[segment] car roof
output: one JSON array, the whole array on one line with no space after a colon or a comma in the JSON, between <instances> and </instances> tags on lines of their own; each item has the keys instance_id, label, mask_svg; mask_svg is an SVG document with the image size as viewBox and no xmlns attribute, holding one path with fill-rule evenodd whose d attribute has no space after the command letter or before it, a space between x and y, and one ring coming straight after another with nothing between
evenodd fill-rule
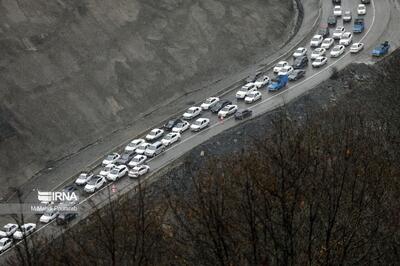
<instances>
[{"instance_id":1,"label":"car roof","mask_svg":"<svg viewBox=\"0 0 400 266\"><path fill-rule=\"evenodd\" d=\"M13 226L17 226L15 225L17 224L9 223L5 225L4 228L8 228Z\"/></svg>"}]
</instances>

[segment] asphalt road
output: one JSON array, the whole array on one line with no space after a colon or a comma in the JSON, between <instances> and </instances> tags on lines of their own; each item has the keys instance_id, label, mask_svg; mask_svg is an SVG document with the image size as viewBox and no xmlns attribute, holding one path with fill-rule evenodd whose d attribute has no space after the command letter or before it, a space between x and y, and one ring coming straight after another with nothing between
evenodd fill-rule
<instances>
[{"instance_id":1,"label":"asphalt road","mask_svg":"<svg viewBox=\"0 0 400 266\"><path fill-rule=\"evenodd\" d=\"M363 41L366 45L364 51L356 55L350 54L348 47L345 54L336 59L328 58L328 64L319 69L313 69L309 63L306 76L301 80L294 82L290 82L287 88L278 92L270 93L265 89L260 89L263 95L262 101L252 104L246 104L241 100L236 100L235 96L236 90L226 94L222 98L230 100L241 108L245 107L253 110L253 116L260 115L286 103L305 93L329 77L333 67L340 69L353 62L360 62L373 63L377 60L370 56L370 50L385 38L390 38L392 50L399 45L400 33L395 30L399 23L400 14L399 1L385 0L375 1L369 5L365 18L367 27L363 34L354 36L353 42ZM232 118L227 118L221 121L216 115L204 111L201 117L207 117L211 119L211 123L208 128L198 133L186 132L182 134L182 140L169 148L162 154L146 163L151 167L153 173L179 158L189 150L223 131L240 123ZM126 177L114 183L109 184L94 194L88 195L80 188L79 219L73 220L71 227L81 219L86 217L94 210L93 206L100 207L108 202L109 198L114 198L135 188L137 182ZM62 233L63 229L52 223L43 226L38 224L38 229L35 234L40 234L48 236L55 236ZM322 22L324 23L331 12L333 7L330 1L323 1L322 10ZM356 15L356 10L359 0L343 1L343 10L353 10L353 19ZM24 197L24 202L37 202L37 192L33 191ZM74 181L70 179L60 184L54 184L54 191ZM25 216L25 222L37 222L38 216ZM8 217L3 215L0 221L4 223L13 221ZM2 254L1 260L11 254L10 249ZM351 31L352 23L345 23L344 25L348 31ZM308 49L310 55L309 39L302 44ZM291 54L287 56L287 62L292 63ZM153 175L149 174L142 179L150 179ZM266 75L273 77L273 73L269 70ZM94 172L99 173L100 167L95 167ZM116 192L109 190L114 185ZM337 25L342 25L341 18Z\"/></svg>"}]
</instances>

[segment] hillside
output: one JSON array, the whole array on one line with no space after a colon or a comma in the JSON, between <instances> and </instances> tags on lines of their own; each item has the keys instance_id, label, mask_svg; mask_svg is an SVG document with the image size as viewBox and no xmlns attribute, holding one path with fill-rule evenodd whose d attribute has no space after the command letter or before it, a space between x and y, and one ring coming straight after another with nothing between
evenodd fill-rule
<instances>
[{"instance_id":1,"label":"hillside","mask_svg":"<svg viewBox=\"0 0 400 266\"><path fill-rule=\"evenodd\" d=\"M125 126L138 117L161 104L241 69L250 64L261 54L267 54L286 41L293 24L293 0L116 0L112 1L94 0L16 1L5 0L0 2L0 175L9 187L18 186L33 174L47 166L53 161L73 153Z\"/></svg>"}]
</instances>

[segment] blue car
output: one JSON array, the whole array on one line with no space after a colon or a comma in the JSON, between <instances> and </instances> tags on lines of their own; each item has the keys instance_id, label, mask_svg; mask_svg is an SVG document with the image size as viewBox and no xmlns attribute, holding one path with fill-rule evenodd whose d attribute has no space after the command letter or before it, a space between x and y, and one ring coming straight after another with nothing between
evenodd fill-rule
<instances>
[{"instance_id":1,"label":"blue car","mask_svg":"<svg viewBox=\"0 0 400 266\"><path fill-rule=\"evenodd\" d=\"M390 46L388 42L389 41L385 41L385 42L381 44L372 51L372 55L378 57L386 55L388 53Z\"/></svg>"}]
</instances>

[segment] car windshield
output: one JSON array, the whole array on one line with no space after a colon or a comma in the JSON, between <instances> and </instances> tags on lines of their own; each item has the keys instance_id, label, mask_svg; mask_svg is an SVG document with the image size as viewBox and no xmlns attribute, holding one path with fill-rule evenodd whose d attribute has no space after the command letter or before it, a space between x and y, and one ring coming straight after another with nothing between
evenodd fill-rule
<instances>
[{"instance_id":1,"label":"car windshield","mask_svg":"<svg viewBox=\"0 0 400 266\"><path fill-rule=\"evenodd\" d=\"M51 211L45 211L44 214L46 216L52 216L53 214L53 212Z\"/></svg>"},{"instance_id":2,"label":"car windshield","mask_svg":"<svg viewBox=\"0 0 400 266\"><path fill-rule=\"evenodd\" d=\"M172 134L170 135L168 135L164 138L167 140L173 139L172 138L176 135Z\"/></svg>"},{"instance_id":3,"label":"car windshield","mask_svg":"<svg viewBox=\"0 0 400 266\"><path fill-rule=\"evenodd\" d=\"M344 15L345 13L345 16L348 16L352 13L349 11L345 11Z\"/></svg>"},{"instance_id":4,"label":"car windshield","mask_svg":"<svg viewBox=\"0 0 400 266\"><path fill-rule=\"evenodd\" d=\"M243 87L238 91L243 92L247 92L249 89L249 87Z\"/></svg>"},{"instance_id":5,"label":"car windshield","mask_svg":"<svg viewBox=\"0 0 400 266\"><path fill-rule=\"evenodd\" d=\"M365 8L365 6L359 6L359 10L364 10Z\"/></svg>"},{"instance_id":6,"label":"car windshield","mask_svg":"<svg viewBox=\"0 0 400 266\"><path fill-rule=\"evenodd\" d=\"M151 151L157 150L156 149L156 147L152 145L147 148L147 149ZM142 159L140 158L139 160L139 158L135 161L138 162Z\"/></svg>"},{"instance_id":7,"label":"car windshield","mask_svg":"<svg viewBox=\"0 0 400 266\"><path fill-rule=\"evenodd\" d=\"M328 44L332 41L329 39L325 39L323 42L323 43Z\"/></svg>"},{"instance_id":8,"label":"car windshield","mask_svg":"<svg viewBox=\"0 0 400 266\"><path fill-rule=\"evenodd\" d=\"M301 53L303 52L303 48L298 48L296 51L296 52Z\"/></svg>"},{"instance_id":9,"label":"car windshield","mask_svg":"<svg viewBox=\"0 0 400 266\"><path fill-rule=\"evenodd\" d=\"M338 52L336 51L340 51L340 47L335 47L334 46L333 51Z\"/></svg>"},{"instance_id":10,"label":"car windshield","mask_svg":"<svg viewBox=\"0 0 400 266\"><path fill-rule=\"evenodd\" d=\"M319 41L319 37L314 37L313 36L312 41Z\"/></svg>"},{"instance_id":11,"label":"car windshield","mask_svg":"<svg viewBox=\"0 0 400 266\"><path fill-rule=\"evenodd\" d=\"M198 125L197 126L201 125L202 121L200 120L198 120L194 122L194 125ZM225 109L225 108L224 107L224 109Z\"/></svg>"},{"instance_id":12,"label":"car windshield","mask_svg":"<svg viewBox=\"0 0 400 266\"><path fill-rule=\"evenodd\" d=\"M317 57L316 62L322 62L323 58L318 58Z\"/></svg>"},{"instance_id":13,"label":"car windshield","mask_svg":"<svg viewBox=\"0 0 400 266\"><path fill-rule=\"evenodd\" d=\"M114 167L112 166L106 166L106 168L105 166L103 170L108 172L109 171Z\"/></svg>"},{"instance_id":14,"label":"car windshield","mask_svg":"<svg viewBox=\"0 0 400 266\"><path fill-rule=\"evenodd\" d=\"M149 135L154 136L157 134L157 131L151 131L149 134Z\"/></svg>"},{"instance_id":15,"label":"car windshield","mask_svg":"<svg viewBox=\"0 0 400 266\"><path fill-rule=\"evenodd\" d=\"M146 149L149 144L148 143L145 143L141 144L138 148L138 150L145 149Z\"/></svg>"},{"instance_id":16,"label":"car windshield","mask_svg":"<svg viewBox=\"0 0 400 266\"><path fill-rule=\"evenodd\" d=\"M113 169L113 171L112 169L110 173L113 174L118 174L118 169Z\"/></svg>"},{"instance_id":17,"label":"car windshield","mask_svg":"<svg viewBox=\"0 0 400 266\"><path fill-rule=\"evenodd\" d=\"M108 155L106 159L109 160L113 160L114 159L114 155Z\"/></svg>"},{"instance_id":18,"label":"car windshield","mask_svg":"<svg viewBox=\"0 0 400 266\"><path fill-rule=\"evenodd\" d=\"M283 62L281 62L277 64L277 67L281 67L285 66L285 63Z\"/></svg>"},{"instance_id":19,"label":"car windshield","mask_svg":"<svg viewBox=\"0 0 400 266\"><path fill-rule=\"evenodd\" d=\"M179 123L176 125L177 128L181 128L185 125L183 123Z\"/></svg>"},{"instance_id":20,"label":"car windshield","mask_svg":"<svg viewBox=\"0 0 400 266\"><path fill-rule=\"evenodd\" d=\"M335 11L341 10L341 7L337 6L333 8L335 9Z\"/></svg>"},{"instance_id":21,"label":"car windshield","mask_svg":"<svg viewBox=\"0 0 400 266\"><path fill-rule=\"evenodd\" d=\"M89 181L88 184L91 185L95 185L97 180L98 179L93 179Z\"/></svg>"},{"instance_id":22,"label":"car windshield","mask_svg":"<svg viewBox=\"0 0 400 266\"><path fill-rule=\"evenodd\" d=\"M207 104L211 104L214 100L209 98L210 99L208 99L204 102Z\"/></svg>"},{"instance_id":23,"label":"car windshield","mask_svg":"<svg viewBox=\"0 0 400 266\"><path fill-rule=\"evenodd\" d=\"M345 38L349 38L350 37L350 33L345 33L345 35L344 33L342 37Z\"/></svg>"},{"instance_id":24,"label":"car windshield","mask_svg":"<svg viewBox=\"0 0 400 266\"><path fill-rule=\"evenodd\" d=\"M197 110L193 109L189 109L187 112L187 113L192 114Z\"/></svg>"},{"instance_id":25,"label":"car windshield","mask_svg":"<svg viewBox=\"0 0 400 266\"><path fill-rule=\"evenodd\" d=\"M79 177L79 179L86 179L87 175L86 173L81 173Z\"/></svg>"},{"instance_id":26,"label":"car windshield","mask_svg":"<svg viewBox=\"0 0 400 266\"><path fill-rule=\"evenodd\" d=\"M300 57L296 59L294 63L295 64L300 64L302 62L303 58Z\"/></svg>"},{"instance_id":27,"label":"car windshield","mask_svg":"<svg viewBox=\"0 0 400 266\"><path fill-rule=\"evenodd\" d=\"M336 29L334 33L341 33L343 31L340 29Z\"/></svg>"},{"instance_id":28,"label":"car windshield","mask_svg":"<svg viewBox=\"0 0 400 266\"><path fill-rule=\"evenodd\" d=\"M229 106L225 106L222 110L223 111L229 111L230 107Z\"/></svg>"},{"instance_id":29,"label":"car windshield","mask_svg":"<svg viewBox=\"0 0 400 266\"><path fill-rule=\"evenodd\" d=\"M167 124L168 127L170 127L174 125L175 121L176 120L170 120Z\"/></svg>"}]
</instances>

